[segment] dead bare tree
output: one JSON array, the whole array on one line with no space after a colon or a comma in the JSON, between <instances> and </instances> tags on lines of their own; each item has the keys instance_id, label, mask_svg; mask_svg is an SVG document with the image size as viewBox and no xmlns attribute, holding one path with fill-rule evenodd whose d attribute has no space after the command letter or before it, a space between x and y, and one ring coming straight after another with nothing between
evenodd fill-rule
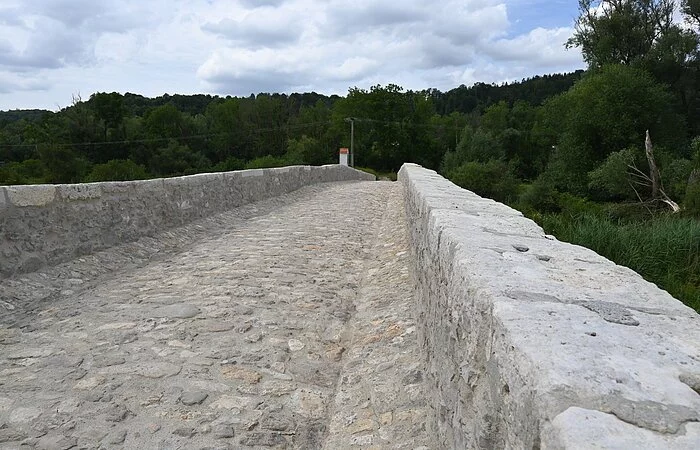
<instances>
[{"instance_id":1,"label":"dead bare tree","mask_svg":"<svg viewBox=\"0 0 700 450\"><path fill-rule=\"evenodd\" d=\"M650 172L648 176L633 164L627 166L632 172L628 172L633 178L634 183L643 186L651 188L651 203L657 202L661 202L667 205L672 209L673 213L677 213L681 210L680 206L675 202L664 192L660 177L660 173L654 157L652 144L649 131L647 129L645 141L645 150ZM637 190L632 183L630 183L638 198L645 207L647 202L643 202Z\"/></svg>"}]
</instances>

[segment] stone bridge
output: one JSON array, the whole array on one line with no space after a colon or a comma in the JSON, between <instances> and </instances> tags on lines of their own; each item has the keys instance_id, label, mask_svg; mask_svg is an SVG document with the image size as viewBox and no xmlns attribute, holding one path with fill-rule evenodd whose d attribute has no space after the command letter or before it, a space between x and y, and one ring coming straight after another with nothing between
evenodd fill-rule
<instances>
[{"instance_id":1,"label":"stone bridge","mask_svg":"<svg viewBox=\"0 0 700 450\"><path fill-rule=\"evenodd\" d=\"M407 163L400 172L400 183L370 181L370 176L342 166L293 167L134 182L0 188L0 449L128 448L133 449L346 448L469 449L700 448L700 320L696 313L630 270L614 264L587 249L559 242L515 210L461 189L431 171Z\"/></svg>"}]
</instances>

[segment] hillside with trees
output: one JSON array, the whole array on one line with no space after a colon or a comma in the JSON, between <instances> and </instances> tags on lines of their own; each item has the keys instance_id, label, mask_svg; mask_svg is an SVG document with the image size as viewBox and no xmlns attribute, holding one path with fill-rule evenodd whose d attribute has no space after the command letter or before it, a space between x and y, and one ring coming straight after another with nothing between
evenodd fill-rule
<instances>
[{"instance_id":1,"label":"hillside with trees","mask_svg":"<svg viewBox=\"0 0 700 450\"><path fill-rule=\"evenodd\" d=\"M437 90L409 91L395 85L351 88L345 97L316 94L260 94L241 98L204 95L166 95L152 99L129 93L96 93L57 112L31 110L0 112L0 184L59 183L135 179L297 164L336 163L338 148L350 146L350 117L355 121L355 164L381 173L393 173L407 160L439 171L458 185L516 207L559 238L587 246L618 263L629 266L695 308L700 308L700 3L694 0L611 0L603 1L581 0L576 32L567 45L581 50L589 69L573 73L547 75L501 85L479 83L442 92ZM682 12L683 24L673 20L677 5Z\"/></svg>"}]
</instances>

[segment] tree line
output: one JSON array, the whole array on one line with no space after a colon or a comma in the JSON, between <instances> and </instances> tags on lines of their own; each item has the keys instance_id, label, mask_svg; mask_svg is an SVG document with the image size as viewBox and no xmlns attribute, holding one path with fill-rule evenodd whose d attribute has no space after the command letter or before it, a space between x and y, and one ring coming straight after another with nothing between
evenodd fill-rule
<instances>
[{"instance_id":1,"label":"tree line","mask_svg":"<svg viewBox=\"0 0 700 450\"><path fill-rule=\"evenodd\" d=\"M316 94L260 94L247 97L222 97L207 95L166 95L152 99L129 93L95 93L86 100L76 97L71 105L59 111L21 110L0 112L0 184L55 183L132 179L291 164L323 164L336 162L338 149L350 145L350 130L347 118L355 118L356 164L382 171L396 171L403 162L411 160L437 170L445 153L456 148L466 123L477 123L481 114L493 104L521 97L537 103L545 92L560 92L571 86L583 73L570 74L539 76L518 83L498 85L480 83L470 87L461 86L448 92L435 90L407 91L397 85L373 86L369 90L352 88L345 97Z\"/></svg>"}]
</instances>

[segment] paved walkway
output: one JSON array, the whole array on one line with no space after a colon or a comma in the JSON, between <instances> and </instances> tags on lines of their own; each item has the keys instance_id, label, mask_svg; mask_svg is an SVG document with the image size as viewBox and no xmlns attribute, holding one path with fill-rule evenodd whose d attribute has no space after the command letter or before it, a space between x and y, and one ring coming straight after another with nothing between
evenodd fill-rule
<instances>
[{"instance_id":1,"label":"paved walkway","mask_svg":"<svg viewBox=\"0 0 700 450\"><path fill-rule=\"evenodd\" d=\"M398 183L365 183L315 185L283 197L246 206L197 223L20 278L0 281L0 449L137 448L177 449L278 448L431 448L422 391L424 380L412 313L412 294L402 192Z\"/></svg>"}]
</instances>

